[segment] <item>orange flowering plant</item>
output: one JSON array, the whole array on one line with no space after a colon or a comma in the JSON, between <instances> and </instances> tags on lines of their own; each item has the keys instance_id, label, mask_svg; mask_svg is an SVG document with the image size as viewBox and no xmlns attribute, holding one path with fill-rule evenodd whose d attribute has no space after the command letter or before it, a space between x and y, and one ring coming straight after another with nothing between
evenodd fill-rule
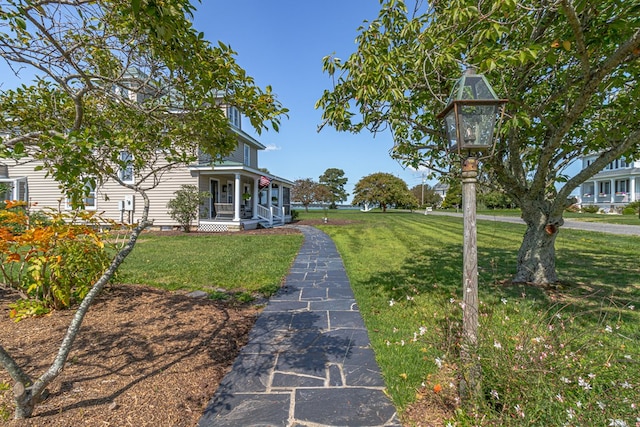
<instances>
[{"instance_id":1,"label":"orange flowering plant","mask_svg":"<svg viewBox=\"0 0 640 427\"><path fill-rule=\"evenodd\" d=\"M82 300L93 284L102 274L109 265L112 253L109 245L105 245L105 234L100 231L106 225L111 225L94 212L79 211L72 214L52 211L38 217L40 221L31 221L25 202L7 202L5 208L0 211L0 276L6 285L20 292L22 299L12 306L10 315L17 320L33 315L43 314L52 309L63 309L68 308Z\"/></svg>"}]
</instances>

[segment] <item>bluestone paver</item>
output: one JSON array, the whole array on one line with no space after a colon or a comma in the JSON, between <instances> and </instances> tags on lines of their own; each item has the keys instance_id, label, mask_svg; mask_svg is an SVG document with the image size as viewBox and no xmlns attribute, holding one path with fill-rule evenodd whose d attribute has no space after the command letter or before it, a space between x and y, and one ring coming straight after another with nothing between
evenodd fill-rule
<instances>
[{"instance_id":1,"label":"bluestone paver","mask_svg":"<svg viewBox=\"0 0 640 427\"><path fill-rule=\"evenodd\" d=\"M395 408L384 392L385 385L341 259L332 240L320 230L307 226L298 226L304 235L305 240L280 291L270 299L250 333L247 345L243 347L230 372L224 377L199 422L198 427L321 427L325 426L372 427L400 427Z\"/></svg>"}]
</instances>

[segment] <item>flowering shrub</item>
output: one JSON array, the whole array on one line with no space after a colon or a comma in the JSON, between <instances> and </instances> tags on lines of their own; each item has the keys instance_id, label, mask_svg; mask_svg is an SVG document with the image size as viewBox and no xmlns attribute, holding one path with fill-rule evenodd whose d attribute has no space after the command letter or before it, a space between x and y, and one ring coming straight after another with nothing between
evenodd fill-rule
<instances>
[{"instance_id":1,"label":"flowering shrub","mask_svg":"<svg viewBox=\"0 0 640 427\"><path fill-rule=\"evenodd\" d=\"M73 214L51 213L48 221L43 220L30 224L25 204L21 202L8 202L4 210L0 210L0 276L6 284L20 292L23 299L13 305L10 315L17 320L28 316L42 314L51 309L65 309L82 300L93 284L102 274L109 265L110 255L98 227L105 224L94 212L78 212Z\"/></svg>"}]
</instances>

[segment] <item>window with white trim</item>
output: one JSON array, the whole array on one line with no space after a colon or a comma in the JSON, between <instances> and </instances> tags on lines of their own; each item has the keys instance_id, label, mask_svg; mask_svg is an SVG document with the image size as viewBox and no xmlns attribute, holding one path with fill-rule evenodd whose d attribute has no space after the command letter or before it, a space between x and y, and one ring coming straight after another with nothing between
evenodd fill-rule
<instances>
[{"instance_id":1,"label":"window with white trim","mask_svg":"<svg viewBox=\"0 0 640 427\"><path fill-rule=\"evenodd\" d=\"M251 150L249 145L245 143L244 146L244 162L243 160L244 165L250 166L250 156Z\"/></svg>"},{"instance_id":2,"label":"window with white trim","mask_svg":"<svg viewBox=\"0 0 640 427\"><path fill-rule=\"evenodd\" d=\"M629 179L624 179L622 180L616 180L615 183L615 187L616 195L622 195L628 193L629 189Z\"/></svg>"},{"instance_id":3,"label":"window with white trim","mask_svg":"<svg viewBox=\"0 0 640 427\"><path fill-rule=\"evenodd\" d=\"M241 118L239 110L235 107L231 106L227 108L227 113L229 121L232 125L239 129L241 128Z\"/></svg>"},{"instance_id":4,"label":"window with white trim","mask_svg":"<svg viewBox=\"0 0 640 427\"><path fill-rule=\"evenodd\" d=\"M0 200L9 200L28 201L28 182L27 177L21 177L17 178L0 178L0 190L4 190L0 194Z\"/></svg>"},{"instance_id":5,"label":"window with white trim","mask_svg":"<svg viewBox=\"0 0 640 427\"><path fill-rule=\"evenodd\" d=\"M96 210L97 208L96 188L94 184L93 184L91 180L87 180L85 183L85 195L83 199L84 209L87 210ZM65 198L65 208L69 210L74 208L71 205L69 198Z\"/></svg>"},{"instance_id":6,"label":"window with white trim","mask_svg":"<svg viewBox=\"0 0 640 427\"><path fill-rule=\"evenodd\" d=\"M610 194L611 190L611 185L610 181L602 181L600 182L599 183L599 195L605 196L606 195Z\"/></svg>"},{"instance_id":7,"label":"window with white trim","mask_svg":"<svg viewBox=\"0 0 640 427\"><path fill-rule=\"evenodd\" d=\"M119 173L119 177L123 182L128 183L134 183L133 155L125 150L120 152L119 160L121 165Z\"/></svg>"}]
</instances>

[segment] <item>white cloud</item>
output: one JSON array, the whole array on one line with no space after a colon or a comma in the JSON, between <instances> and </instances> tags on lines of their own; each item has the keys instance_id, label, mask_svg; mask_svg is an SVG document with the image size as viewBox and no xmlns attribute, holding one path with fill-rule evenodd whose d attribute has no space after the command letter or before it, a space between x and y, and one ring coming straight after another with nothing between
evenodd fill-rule
<instances>
[{"instance_id":1,"label":"white cloud","mask_svg":"<svg viewBox=\"0 0 640 427\"><path fill-rule=\"evenodd\" d=\"M266 145L265 151L278 151L282 148L274 144L268 144L270 145Z\"/></svg>"}]
</instances>

